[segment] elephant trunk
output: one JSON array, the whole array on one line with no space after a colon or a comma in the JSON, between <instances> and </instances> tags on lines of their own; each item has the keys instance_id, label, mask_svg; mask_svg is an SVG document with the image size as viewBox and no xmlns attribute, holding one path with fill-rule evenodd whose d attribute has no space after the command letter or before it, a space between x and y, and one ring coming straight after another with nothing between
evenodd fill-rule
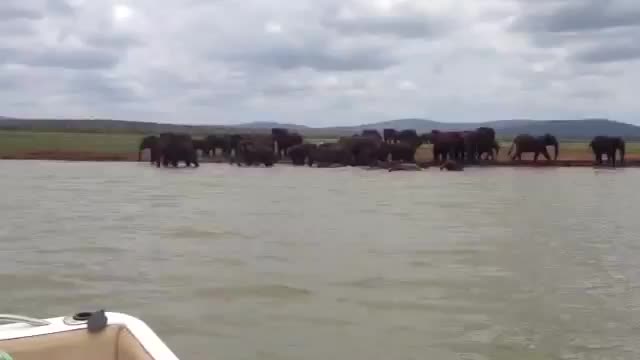
<instances>
[{"instance_id":1,"label":"elephant trunk","mask_svg":"<svg viewBox=\"0 0 640 360\"><path fill-rule=\"evenodd\" d=\"M557 141L555 141L553 145L554 147L554 160L556 160L558 159L559 151L559 145Z\"/></svg>"},{"instance_id":2,"label":"elephant trunk","mask_svg":"<svg viewBox=\"0 0 640 360\"><path fill-rule=\"evenodd\" d=\"M624 163L625 149L625 143L623 142L621 142L619 147L620 155L620 162L623 163Z\"/></svg>"}]
</instances>

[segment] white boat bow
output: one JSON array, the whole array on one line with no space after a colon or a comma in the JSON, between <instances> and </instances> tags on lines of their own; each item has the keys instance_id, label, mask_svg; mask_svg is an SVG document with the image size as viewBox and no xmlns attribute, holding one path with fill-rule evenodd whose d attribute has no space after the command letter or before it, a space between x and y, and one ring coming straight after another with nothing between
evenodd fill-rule
<instances>
[{"instance_id":1,"label":"white boat bow","mask_svg":"<svg viewBox=\"0 0 640 360\"><path fill-rule=\"evenodd\" d=\"M97 312L93 313L79 313L73 316L39 319L15 315L0 314L0 323L12 322L10 324L0 325L0 359L9 358L15 360L40 360L45 358L49 360L179 360L175 355L147 324L135 317L123 313L107 312Z\"/></svg>"}]
</instances>

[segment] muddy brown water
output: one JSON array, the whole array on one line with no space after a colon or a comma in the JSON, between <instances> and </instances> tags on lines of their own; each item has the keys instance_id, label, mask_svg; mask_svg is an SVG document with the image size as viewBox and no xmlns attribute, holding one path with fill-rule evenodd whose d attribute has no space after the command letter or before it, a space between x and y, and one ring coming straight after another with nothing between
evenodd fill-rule
<instances>
[{"instance_id":1,"label":"muddy brown water","mask_svg":"<svg viewBox=\"0 0 640 360\"><path fill-rule=\"evenodd\" d=\"M314 169L279 166L271 169L205 164L199 169L157 169L146 164L26 161L2 161L0 216L0 311L46 317L102 308L130 313L145 320L182 359L640 359L640 240L639 197L640 169L604 170L565 168L534 169L518 168L469 169L463 173L370 171L350 168Z\"/></svg>"}]
</instances>

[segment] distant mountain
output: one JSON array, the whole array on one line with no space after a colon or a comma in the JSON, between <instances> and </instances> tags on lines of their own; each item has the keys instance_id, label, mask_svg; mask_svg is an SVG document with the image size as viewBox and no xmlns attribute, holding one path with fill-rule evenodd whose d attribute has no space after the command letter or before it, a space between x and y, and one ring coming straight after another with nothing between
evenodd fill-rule
<instances>
[{"instance_id":1,"label":"distant mountain","mask_svg":"<svg viewBox=\"0 0 640 360\"><path fill-rule=\"evenodd\" d=\"M293 124L286 124L274 122L253 122L249 123L246 123L235 125L232 127L239 128L264 129L269 129L278 127L282 128L286 128L292 130L297 129L295 130L309 129L308 126Z\"/></svg>"},{"instance_id":2,"label":"distant mountain","mask_svg":"<svg viewBox=\"0 0 640 360\"><path fill-rule=\"evenodd\" d=\"M509 138L523 133L536 134L551 133L562 139L588 139L598 135L622 136L628 139L640 139L640 127L630 124L603 119L559 120L529 120L525 119L509 120L502 120L479 123L444 123L426 119L410 118L353 126L314 128L302 125L271 122L254 122L229 126L215 125L185 125L116 120L94 119L21 119L5 117L0 117L0 129L9 130L56 131L117 133L157 133L169 131L190 133L196 135L202 135L215 132L266 132L275 127L287 128L307 136L316 137L327 137L348 136L360 132L364 129L374 129L381 130L385 128L404 129L414 129L421 133L433 130L468 130L483 126L488 126L494 128L499 136Z\"/></svg>"}]
</instances>

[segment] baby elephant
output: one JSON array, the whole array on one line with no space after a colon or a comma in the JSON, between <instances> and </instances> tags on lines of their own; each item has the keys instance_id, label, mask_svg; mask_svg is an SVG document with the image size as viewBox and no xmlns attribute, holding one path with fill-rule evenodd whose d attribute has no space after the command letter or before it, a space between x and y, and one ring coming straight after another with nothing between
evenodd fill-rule
<instances>
[{"instance_id":1,"label":"baby elephant","mask_svg":"<svg viewBox=\"0 0 640 360\"><path fill-rule=\"evenodd\" d=\"M403 171L422 171L421 167L415 164L414 164L393 163L388 167L388 172Z\"/></svg>"},{"instance_id":2,"label":"baby elephant","mask_svg":"<svg viewBox=\"0 0 640 360\"><path fill-rule=\"evenodd\" d=\"M441 172L442 170L453 171L463 171L463 165L451 160L448 160L441 164L440 168Z\"/></svg>"}]
</instances>

